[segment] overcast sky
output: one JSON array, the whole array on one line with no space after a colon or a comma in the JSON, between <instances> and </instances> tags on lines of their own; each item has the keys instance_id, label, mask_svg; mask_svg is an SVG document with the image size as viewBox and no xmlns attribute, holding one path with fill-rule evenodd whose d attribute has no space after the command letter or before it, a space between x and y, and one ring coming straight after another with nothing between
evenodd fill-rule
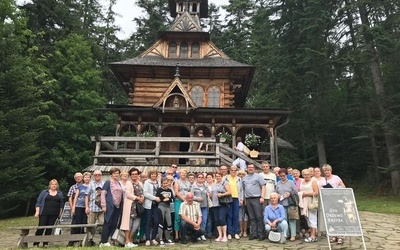
<instances>
[{"instance_id":1,"label":"overcast sky","mask_svg":"<svg viewBox=\"0 0 400 250\"><path fill-rule=\"evenodd\" d=\"M136 5L134 0L117 0L117 3L113 11L117 13L121 16L116 17L116 24L121 28L121 32L117 36L122 39L129 37L131 33L135 30L135 26L133 21L134 17L140 16L143 10ZM213 3L217 5L217 6L226 5L229 3L229 0L208 0L208 4ZM17 4L22 4L27 2L31 2L31 0L17 0ZM108 0L99 0L104 5L102 6L106 6ZM221 9L221 13L223 13Z\"/></svg>"},{"instance_id":2,"label":"overcast sky","mask_svg":"<svg viewBox=\"0 0 400 250\"><path fill-rule=\"evenodd\" d=\"M142 12L142 9L138 8L135 4L136 0L117 0L117 4L114 10L117 13L121 15L116 21L117 25L121 27L121 31L118 35L118 37L123 38L127 38L135 29L135 27L133 21L132 21L134 17L140 16ZM216 4L218 6L223 5L227 5L229 2L229 0L208 0L208 4L212 3ZM108 1L106 0L100 0L104 3Z\"/></svg>"}]
</instances>

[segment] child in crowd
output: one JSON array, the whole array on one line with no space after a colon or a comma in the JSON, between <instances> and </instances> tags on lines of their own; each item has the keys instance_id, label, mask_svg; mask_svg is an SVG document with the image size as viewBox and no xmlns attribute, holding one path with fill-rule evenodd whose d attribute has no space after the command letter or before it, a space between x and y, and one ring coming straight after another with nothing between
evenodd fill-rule
<instances>
[{"instance_id":1,"label":"child in crowd","mask_svg":"<svg viewBox=\"0 0 400 250\"><path fill-rule=\"evenodd\" d=\"M158 206L159 210L161 214L158 233L158 237L160 240L160 245L162 245L166 244L170 245L174 244L172 240L171 241L170 236L172 232L172 225L171 214L170 203L173 202L174 197L173 192L170 187L170 182L171 181L166 178L164 178L160 181L162 186L157 189L156 197L160 197L160 202ZM165 235L165 240L163 240L164 222L165 221L166 221L167 227Z\"/></svg>"}]
</instances>

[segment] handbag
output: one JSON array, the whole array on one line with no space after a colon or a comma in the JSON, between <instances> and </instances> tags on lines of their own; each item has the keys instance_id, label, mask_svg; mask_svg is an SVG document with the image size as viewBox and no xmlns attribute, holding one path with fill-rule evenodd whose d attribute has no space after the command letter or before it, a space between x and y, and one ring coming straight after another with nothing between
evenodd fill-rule
<instances>
[{"instance_id":1,"label":"handbag","mask_svg":"<svg viewBox=\"0 0 400 250\"><path fill-rule=\"evenodd\" d=\"M143 208L143 204L139 203L136 199L136 201L134 201L135 207L137 218L141 218L143 215L145 211L144 206Z\"/></svg>"},{"instance_id":2,"label":"handbag","mask_svg":"<svg viewBox=\"0 0 400 250\"><path fill-rule=\"evenodd\" d=\"M219 204L222 205L228 205L233 202L233 199L231 195L227 195L229 196L223 196L218 198Z\"/></svg>"},{"instance_id":3,"label":"handbag","mask_svg":"<svg viewBox=\"0 0 400 250\"><path fill-rule=\"evenodd\" d=\"M125 243L125 232L122 230L118 228L116 228L111 237L111 239L115 241L117 243L121 245L124 245ZM120 225L121 217L121 214L118 218L117 227L121 226Z\"/></svg>"},{"instance_id":4,"label":"handbag","mask_svg":"<svg viewBox=\"0 0 400 250\"><path fill-rule=\"evenodd\" d=\"M329 183L328 182L326 178L325 177L326 181L327 184L322 186L324 188L333 188L333 186Z\"/></svg>"},{"instance_id":5,"label":"handbag","mask_svg":"<svg viewBox=\"0 0 400 250\"><path fill-rule=\"evenodd\" d=\"M212 199L208 196L207 195L208 202L208 206L209 208L213 207Z\"/></svg>"},{"instance_id":6,"label":"handbag","mask_svg":"<svg viewBox=\"0 0 400 250\"><path fill-rule=\"evenodd\" d=\"M308 204L308 209L313 210L319 209L318 208L318 198L314 196L313 196L311 201L312 202Z\"/></svg>"},{"instance_id":7,"label":"handbag","mask_svg":"<svg viewBox=\"0 0 400 250\"><path fill-rule=\"evenodd\" d=\"M270 242L276 243L280 243L281 241L282 236L280 232L275 231L271 230L268 235L268 238Z\"/></svg>"},{"instance_id":8,"label":"handbag","mask_svg":"<svg viewBox=\"0 0 400 250\"><path fill-rule=\"evenodd\" d=\"M298 206L289 206L288 209L288 214L289 220L299 220L299 211Z\"/></svg>"},{"instance_id":9,"label":"handbag","mask_svg":"<svg viewBox=\"0 0 400 250\"><path fill-rule=\"evenodd\" d=\"M125 235L124 231L117 228L114 232L111 238L113 240L119 244L122 245L126 244L125 243Z\"/></svg>"}]
</instances>

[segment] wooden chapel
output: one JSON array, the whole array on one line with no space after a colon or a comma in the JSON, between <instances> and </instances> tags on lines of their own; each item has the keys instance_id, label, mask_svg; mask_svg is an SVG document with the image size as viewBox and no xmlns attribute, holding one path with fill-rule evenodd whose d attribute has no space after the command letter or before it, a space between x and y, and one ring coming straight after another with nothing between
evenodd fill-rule
<instances>
[{"instance_id":1,"label":"wooden chapel","mask_svg":"<svg viewBox=\"0 0 400 250\"><path fill-rule=\"evenodd\" d=\"M246 134L253 133L259 135L266 144L260 150L258 162L266 158L273 166L277 157L277 144L276 129L288 122L289 111L285 109L254 108L245 108L246 99L255 70L254 66L236 62L213 44L209 33L202 30L199 20L208 17L208 0L169 0L170 15L175 19L169 30L159 32L158 40L138 57L118 62L109 63L109 66L128 96L128 105L108 105L107 109L117 114L118 118L114 136L97 136L92 138L96 143L94 164L88 170L100 169L106 171L113 166L128 169L133 166L138 167L142 170L156 166L164 171L172 163L183 165L195 172L202 171L214 171L220 163L228 164L237 157L232 149L238 136L244 140ZM228 132L233 138L229 146L220 144L217 136L221 132ZM202 153L196 152L196 144L203 140L210 145L210 151ZM204 157L210 160L203 166L194 166L192 158ZM201 129L204 133L204 138L198 138L196 133Z\"/></svg>"}]
</instances>

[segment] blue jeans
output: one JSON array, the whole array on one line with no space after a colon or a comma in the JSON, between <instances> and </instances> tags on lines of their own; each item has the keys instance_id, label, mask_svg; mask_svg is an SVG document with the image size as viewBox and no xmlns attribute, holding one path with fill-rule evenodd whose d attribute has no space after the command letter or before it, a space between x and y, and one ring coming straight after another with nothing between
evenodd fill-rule
<instances>
[{"instance_id":1,"label":"blue jeans","mask_svg":"<svg viewBox=\"0 0 400 250\"><path fill-rule=\"evenodd\" d=\"M277 228L278 231L282 233L283 237L286 238L288 234L288 224L286 220L281 221L283 222L278 223ZM267 224L265 224L265 228L267 235L268 235L271 229L271 227Z\"/></svg>"},{"instance_id":2,"label":"blue jeans","mask_svg":"<svg viewBox=\"0 0 400 250\"><path fill-rule=\"evenodd\" d=\"M207 218L206 234L207 236L211 236L214 231L215 233L215 224L214 219L215 215L214 214L214 209L215 211L214 207L213 207L209 209L208 220Z\"/></svg>"},{"instance_id":3,"label":"blue jeans","mask_svg":"<svg viewBox=\"0 0 400 250\"><path fill-rule=\"evenodd\" d=\"M239 234L239 199L237 198L233 198L233 202L229 206L227 214L227 234L230 235Z\"/></svg>"},{"instance_id":4,"label":"blue jeans","mask_svg":"<svg viewBox=\"0 0 400 250\"><path fill-rule=\"evenodd\" d=\"M202 217L201 228L204 232L206 229L208 217L208 207L201 207Z\"/></svg>"},{"instance_id":5,"label":"blue jeans","mask_svg":"<svg viewBox=\"0 0 400 250\"><path fill-rule=\"evenodd\" d=\"M146 224L145 225L145 232L146 240L152 240L156 238L158 232L159 216L158 209L158 205L153 203L151 209L145 209ZM153 226L151 231L151 226ZM151 232L151 236L150 234Z\"/></svg>"}]
</instances>

